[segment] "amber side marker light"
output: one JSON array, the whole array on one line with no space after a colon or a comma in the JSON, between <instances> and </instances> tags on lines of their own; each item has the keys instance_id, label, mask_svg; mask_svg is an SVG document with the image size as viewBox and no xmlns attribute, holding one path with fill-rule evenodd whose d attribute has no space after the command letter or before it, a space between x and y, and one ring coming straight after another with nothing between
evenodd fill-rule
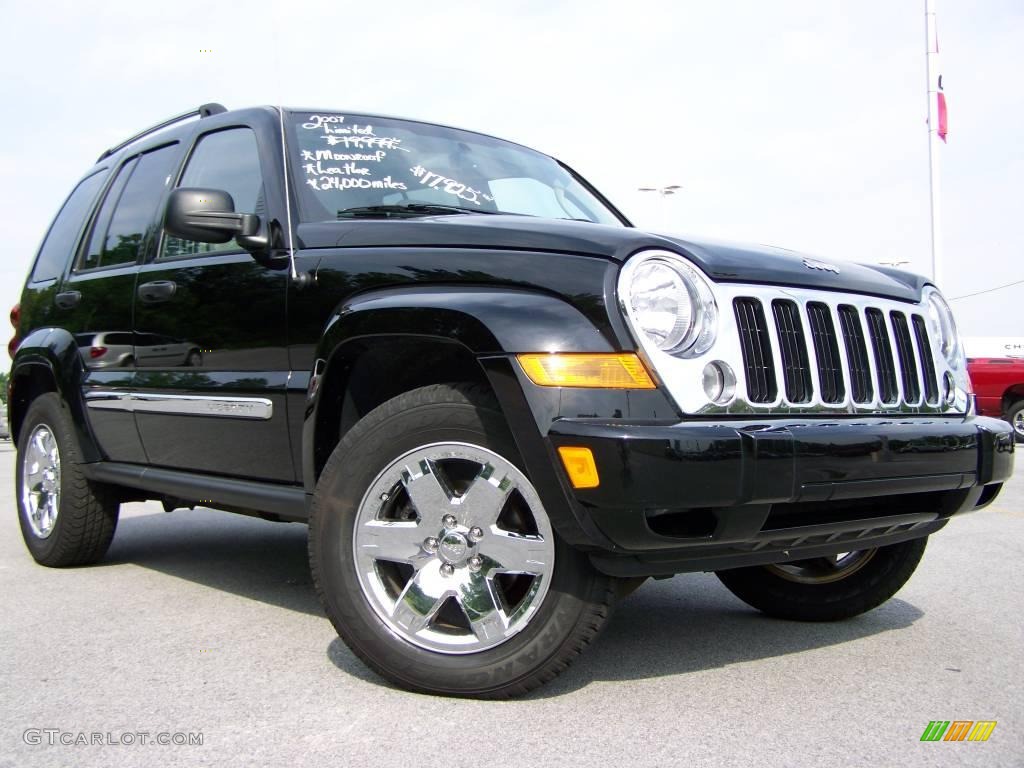
<instances>
[{"instance_id":1,"label":"amber side marker light","mask_svg":"<svg viewBox=\"0 0 1024 768\"><path fill-rule=\"evenodd\" d=\"M577 489L594 488L599 487L600 481L596 465L591 449L584 447L560 446L558 450L559 454L573 487Z\"/></svg>"},{"instance_id":2,"label":"amber side marker light","mask_svg":"<svg viewBox=\"0 0 1024 768\"><path fill-rule=\"evenodd\" d=\"M546 354L518 354L517 358L526 374L533 383L541 386L628 389L653 389L657 386L636 354L596 354L550 353Z\"/></svg>"}]
</instances>

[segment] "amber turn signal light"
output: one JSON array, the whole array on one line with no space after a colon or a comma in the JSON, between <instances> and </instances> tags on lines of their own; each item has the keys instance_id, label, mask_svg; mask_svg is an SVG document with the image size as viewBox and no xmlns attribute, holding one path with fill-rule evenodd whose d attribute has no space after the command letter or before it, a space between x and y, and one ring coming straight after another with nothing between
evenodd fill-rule
<instances>
[{"instance_id":1,"label":"amber turn signal light","mask_svg":"<svg viewBox=\"0 0 1024 768\"><path fill-rule=\"evenodd\" d=\"M600 483L599 477L594 458L590 449L585 447L559 446L558 452L571 482L573 487L577 489L592 488L598 487Z\"/></svg>"},{"instance_id":2,"label":"amber turn signal light","mask_svg":"<svg viewBox=\"0 0 1024 768\"><path fill-rule=\"evenodd\" d=\"M533 383L541 386L628 389L654 389L656 385L637 355L630 353L598 354L551 353L547 354L518 354L517 358L526 374Z\"/></svg>"}]
</instances>

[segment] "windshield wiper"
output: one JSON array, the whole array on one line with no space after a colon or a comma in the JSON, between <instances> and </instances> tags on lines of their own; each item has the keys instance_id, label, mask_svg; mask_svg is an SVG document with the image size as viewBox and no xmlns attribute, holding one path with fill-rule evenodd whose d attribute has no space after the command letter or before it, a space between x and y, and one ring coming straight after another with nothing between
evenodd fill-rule
<instances>
[{"instance_id":1,"label":"windshield wiper","mask_svg":"<svg viewBox=\"0 0 1024 768\"><path fill-rule=\"evenodd\" d=\"M437 204L415 203L405 203L407 204L375 205L355 207L340 210L336 213L338 218L387 217L394 215L398 217L406 217L414 215L437 215L474 213L489 214L495 214L499 212L466 207Z\"/></svg>"}]
</instances>

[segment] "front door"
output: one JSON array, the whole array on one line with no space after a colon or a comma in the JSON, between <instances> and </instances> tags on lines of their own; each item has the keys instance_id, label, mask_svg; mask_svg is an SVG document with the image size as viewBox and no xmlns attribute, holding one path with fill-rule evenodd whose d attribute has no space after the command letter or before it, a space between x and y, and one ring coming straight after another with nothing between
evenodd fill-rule
<instances>
[{"instance_id":1,"label":"front door","mask_svg":"<svg viewBox=\"0 0 1024 768\"><path fill-rule=\"evenodd\" d=\"M136 346L135 417L151 465L283 482L295 480L288 434L285 396L288 373L285 301L288 271L263 267L234 242L219 245L186 241L164 234L154 259L140 268L135 295L134 325ZM200 134L176 186L222 189L232 195L236 211L263 215L263 184L257 135L250 127L234 127Z\"/></svg>"}]
</instances>

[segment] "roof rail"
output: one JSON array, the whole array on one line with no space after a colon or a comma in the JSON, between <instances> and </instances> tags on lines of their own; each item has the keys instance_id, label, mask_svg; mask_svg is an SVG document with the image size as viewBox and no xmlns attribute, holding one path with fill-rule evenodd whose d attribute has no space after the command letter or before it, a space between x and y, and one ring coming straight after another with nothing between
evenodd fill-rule
<instances>
[{"instance_id":1,"label":"roof rail","mask_svg":"<svg viewBox=\"0 0 1024 768\"><path fill-rule=\"evenodd\" d=\"M99 156L97 162L101 161L147 135L186 119L197 116L203 118L226 112L227 108L218 103L208 103L200 106L196 109L176 115L144 130L121 143L107 150Z\"/></svg>"}]
</instances>

